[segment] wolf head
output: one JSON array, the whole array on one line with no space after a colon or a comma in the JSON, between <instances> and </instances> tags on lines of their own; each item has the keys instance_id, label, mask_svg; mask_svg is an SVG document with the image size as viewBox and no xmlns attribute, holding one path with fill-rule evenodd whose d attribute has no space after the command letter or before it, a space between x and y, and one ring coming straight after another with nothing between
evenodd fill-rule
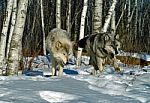
<instances>
[{"instance_id":1,"label":"wolf head","mask_svg":"<svg viewBox=\"0 0 150 103\"><path fill-rule=\"evenodd\" d=\"M113 44L115 49L115 54L118 54L120 50L121 46L121 44L119 40L119 35L118 34L114 36Z\"/></svg>"},{"instance_id":2,"label":"wolf head","mask_svg":"<svg viewBox=\"0 0 150 103\"><path fill-rule=\"evenodd\" d=\"M54 57L58 63L63 65L67 63L73 54L72 47L72 43L70 41L66 40L61 39L63 40L59 41L58 40L55 44L55 52L53 53Z\"/></svg>"},{"instance_id":3,"label":"wolf head","mask_svg":"<svg viewBox=\"0 0 150 103\"><path fill-rule=\"evenodd\" d=\"M105 38L105 45L104 49L107 51L111 58L115 57L113 56L119 53L120 46L120 42L118 41L119 39L119 35L106 35Z\"/></svg>"}]
</instances>

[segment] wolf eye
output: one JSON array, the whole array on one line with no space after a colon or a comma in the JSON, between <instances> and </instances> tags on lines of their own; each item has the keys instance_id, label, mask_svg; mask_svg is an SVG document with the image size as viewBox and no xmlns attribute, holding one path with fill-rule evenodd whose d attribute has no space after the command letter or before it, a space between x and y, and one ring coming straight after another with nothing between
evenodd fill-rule
<instances>
[{"instance_id":1,"label":"wolf eye","mask_svg":"<svg viewBox=\"0 0 150 103\"><path fill-rule=\"evenodd\" d=\"M66 55L64 52L63 55Z\"/></svg>"}]
</instances>

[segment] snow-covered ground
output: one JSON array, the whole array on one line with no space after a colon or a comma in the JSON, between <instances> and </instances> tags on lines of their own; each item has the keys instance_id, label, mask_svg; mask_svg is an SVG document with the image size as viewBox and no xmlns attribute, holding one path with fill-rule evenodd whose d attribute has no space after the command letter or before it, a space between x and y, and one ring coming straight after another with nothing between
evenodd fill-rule
<instances>
[{"instance_id":1,"label":"snow-covered ground","mask_svg":"<svg viewBox=\"0 0 150 103\"><path fill-rule=\"evenodd\" d=\"M124 70L120 73L115 72L113 67L112 67L108 65L105 66L105 71L100 75L94 76L89 74L92 72L93 68L92 66L86 65L88 62L89 58L87 57L83 57L82 60L83 61L81 66L77 67L71 63L64 68L64 74L62 78L56 77L48 77L43 75L49 75L49 71L51 71L47 69L52 66L50 65L46 65L49 63L46 57L39 56L39 57L35 59L33 66L33 67L39 63L44 62L43 65L39 65L38 68L33 68L33 70L35 71L30 71L24 72L24 75L20 74L17 76L0 76L0 103L52 103L56 102L65 103L150 103L150 66L146 66L142 68L139 66L133 66L125 67L122 63L118 62L123 69Z\"/></svg>"}]
</instances>

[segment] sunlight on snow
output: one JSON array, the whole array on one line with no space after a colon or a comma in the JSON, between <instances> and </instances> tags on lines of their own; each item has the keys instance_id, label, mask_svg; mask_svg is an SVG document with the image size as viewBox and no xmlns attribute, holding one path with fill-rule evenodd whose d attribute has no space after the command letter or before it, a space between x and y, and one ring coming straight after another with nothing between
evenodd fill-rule
<instances>
[{"instance_id":1,"label":"sunlight on snow","mask_svg":"<svg viewBox=\"0 0 150 103\"><path fill-rule=\"evenodd\" d=\"M77 96L65 93L52 91L40 91L39 93L42 99L43 99L49 102L65 102L79 98Z\"/></svg>"}]
</instances>

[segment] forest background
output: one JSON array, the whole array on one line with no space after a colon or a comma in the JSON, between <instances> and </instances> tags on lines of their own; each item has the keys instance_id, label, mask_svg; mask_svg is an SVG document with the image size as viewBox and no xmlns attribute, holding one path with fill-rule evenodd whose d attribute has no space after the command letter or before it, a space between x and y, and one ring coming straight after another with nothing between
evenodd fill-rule
<instances>
[{"instance_id":1,"label":"forest background","mask_svg":"<svg viewBox=\"0 0 150 103\"><path fill-rule=\"evenodd\" d=\"M0 24L1 40L0 47L5 49L0 49L0 62L1 68L8 68L8 74L16 74L16 70L21 67L20 62L22 56L26 57L30 56L34 57L38 55L44 55L45 53L44 46L44 42L45 38L50 30L56 27L61 28L67 30L70 34L71 40L76 43L80 38L81 32L81 26L85 27L84 28L84 36L93 34L101 32L104 28L107 19L110 17L109 25L105 31L110 32L114 32L119 34L121 44L123 51L131 52L144 53L142 52L150 53L150 0L91 0L0 0ZM116 8L110 12L110 7L111 9L113 3ZM22 48L17 51L11 52L15 48ZM22 30L17 31L17 24L19 28L22 28ZM83 15L85 9L85 17ZM15 59L12 59L14 55ZM20 14L20 19L18 19ZM14 35L18 33L15 37ZM3 47L4 43L6 45Z\"/></svg>"}]
</instances>

